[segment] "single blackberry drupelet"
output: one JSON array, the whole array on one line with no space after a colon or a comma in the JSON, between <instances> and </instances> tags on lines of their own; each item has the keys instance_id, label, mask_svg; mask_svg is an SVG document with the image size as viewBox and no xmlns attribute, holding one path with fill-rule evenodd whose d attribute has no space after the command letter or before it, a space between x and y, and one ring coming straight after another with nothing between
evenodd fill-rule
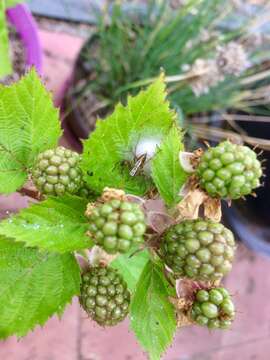
<instances>
[{"instance_id":1,"label":"single blackberry drupelet","mask_svg":"<svg viewBox=\"0 0 270 360\"><path fill-rule=\"evenodd\" d=\"M213 288L208 290L203 289L198 291L195 296L195 300L192 306L191 313L191 317L197 324L202 326L206 326L211 329L227 329L230 327L235 316L235 308L230 296L227 290L222 287L217 288Z\"/></svg>"},{"instance_id":2,"label":"single blackberry drupelet","mask_svg":"<svg viewBox=\"0 0 270 360\"><path fill-rule=\"evenodd\" d=\"M38 190L43 194L50 195L63 195L66 193L75 194L80 188L82 181L82 173L79 167L80 158L79 154L70 150L60 146L52 150L47 150L38 155L37 161L33 169L32 174L33 181Z\"/></svg>"},{"instance_id":3,"label":"single blackberry drupelet","mask_svg":"<svg viewBox=\"0 0 270 360\"><path fill-rule=\"evenodd\" d=\"M132 246L144 242L144 234L146 230L145 217L138 204L115 199L102 204L97 204L93 209L89 217L90 223L89 229L90 235L94 239L95 243L104 249L107 253L114 254L118 252L124 253L130 250Z\"/></svg>"},{"instance_id":4,"label":"single blackberry drupelet","mask_svg":"<svg viewBox=\"0 0 270 360\"><path fill-rule=\"evenodd\" d=\"M232 267L232 262L236 246L232 232L221 224L209 220L198 219L194 220L187 220L171 227L166 231L162 238L161 251L165 262L173 271L176 277L185 277L205 281L214 281L220 279L230 271Z\"/></svg>"},{"instance_id":5,"label":"single blackberry drupelet","mask_svg":"<svg viewBox=\"0 0 270 360\"><path fill-rule=\"evenodd\" d=\"M115 269L108 267L95 266L88 271L82 276L81 293L80 301L82 306L92 319L102 326L112 326L122 321L128 315L130 300L130 294L127 289L127 285L123 278Z\"/></svg>"},{"instance_id":6,"label":"single blackberry drupelet","mask_svg":"<svg viewBox=\"0 0 270 360\"><path fill-rule=\"evenodd\" d=\"M261 164L257 157L256 153L248 147L231 143L230 141L225 141L214 147L210 147L202 156L196 171L201 187L212 197L231 199L237 199L243 196L251 194L252 190L260 186L260 178L262 175L262 171Z\"/></svg>"}]
</instances>

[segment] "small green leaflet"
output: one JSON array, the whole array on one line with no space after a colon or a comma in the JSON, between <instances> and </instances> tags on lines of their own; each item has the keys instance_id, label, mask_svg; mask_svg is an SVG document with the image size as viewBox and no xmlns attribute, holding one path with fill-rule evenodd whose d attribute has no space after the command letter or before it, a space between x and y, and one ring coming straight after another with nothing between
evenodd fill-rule
<instances>
[{"instance_id":1,"label":"small green leaflet","mask_svg":"<svg viewBox=\"0 0 270 360\"><path fill-rule=\"evenodd\" d=\"M128 285L129 290L133 293L135 290L138 280L140 277L145 265L149 259L149 254L147 250L141 251L136 254L136 248L128 253L119 255L110 265L112 267L118 270L119 272L124 278Z\"/></svg>"},{"instance_id":2,"label":"small green leaflet","mask_svg":"<svg viewBox=\"0 0 270 360\"><path fill-rule=\"evenodd\" d=\"M73 255L69 254L57 254L41 252L35 249L26 248L21 244L13 242L11 239L0 237L0 301L1 305L0 310L0 338L4 339L11 335L24 336L37 325L44 325L47 320L54 314L62 314L67 303L71 301L72 297L79 294L80 288L80 269Z\"/></svg>"},{"instance_id":3,"label":"small green leaflet","mask_svg":"<svg viewBox=\"0 0 270 360\"><path fill-rule=\"evenodd\" d=\"M85 235L88 228L88 224L87 219L84 214L87 204L87 200L74 196L69 196L50 198L40 203L31 206L21 211L18 215L14 215L0 223L0 234L13 238L17 241L25 242L26 246L35 247L46 250L64 253L92 247L91 239Z\"/></svg>"},{"instance_id":4,"label":"small green leaflet","mask_svg":"<svg viewBox=\"0 0 270 360\"><path fill-rule=\"evenodd\" d=\"M153 137L161 140L168 132L175 120L175 113L170 110L168 101L166 101L166 97L165 84L162 75L150 86L145 91L141 91L136 97L129 97L126 107L121 104L117 105L114 112L105 120L97 120L96 129L91 135L89 139L84 142L84 147L82 164L82 168L85 174L85 179L90 187L100 193L106 186L111 187L124 189L126 192L138 195L142 195L150 188L152 184L151 180L142 175L130 176L130 168L123 162L129 158L134 158L134 152L139 141Z\"/></svg>"},{"instance_id":5,"label":"small green leaflet","mask_svg":"<svg viewBox=\"0 0 270 360\"><path fill-rule=\"evenodd\" d=\"M53 105L51 95L47 92L35 70L31 70L28 74L17 83L10 86L0 86L0 193L11 193L15 191L23 185L27 178L27 171L32 166L37 154L56 145L61 134L58 111Z\"/></svg>"},{"instance_id":6,"label":"small green leaflet","mask_svg":"<svg viewBox=\"0 0 270 360\"><path fill-rule=\"evenodd\" d=\"M150 360L160 360L161 355L165 352L166 348L171 344L176 330L176 317L174 308L168 299L171 290L162 270L163 270L162 266L149 261L145 266L138 283L131 305L131 326L135 333L138 340L142 346L149 354Z\"/></svg>"},{"instance_id":7,"label":"small green leaflet","mask_svg":"<svg viewBox=\"0 0 270 360\"><path fill-rule=\"evenodd\" d=\"M5 12L6 8L5 1L1 0L0 3L0 79L12 73L12 68L9 51L9 45L8 30L6 20L6 16Z\"/></svg>"},{"instance_id":8,"label":"small green leaflet","mask_svg":"<svg viewBox=\"0 0 270 360\"><path fill-rule=\"evenodd\" d=\"M183 136L179 128L175 126L171 128L171 129L167 137L166 137L159 150L152 161L151 167L153 180L160 194L167 205L172 206L180 201L179 191L186 181L188 175L183 169L180 164L179 159L179 151L184 149L182 141Z\"/></svg>"}]
</instances>

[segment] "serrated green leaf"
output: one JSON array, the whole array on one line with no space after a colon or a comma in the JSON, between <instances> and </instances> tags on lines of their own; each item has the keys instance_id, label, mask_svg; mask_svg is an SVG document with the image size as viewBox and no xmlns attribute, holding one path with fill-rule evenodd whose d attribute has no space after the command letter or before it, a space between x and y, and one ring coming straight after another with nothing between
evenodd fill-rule
<instances>
[{"instance_id":1,"label":"serrated green leaf","mask_svg":"<svg viewBox=\"0 0 270 360\"><path fill-rule=\"evenodd\" d=\"M131 326L135 333L138 340L142 346L149 354L151 360L159 360L161 356L172 342L174 334L176 330L176 318L175 311L172 304L169 302L168 297L171 291L168 283L162 271L162 266L149 261L145 266L138 283L131 305Z\"/></svg>"},{"instance_id":2,"label":"serrated green leaf","mask_svg":"<svg viewBox=\"0 0 270 360\"><path fill-rule=\"evenodd\" d=\"M22 241L27 246L63 253L91 247L92 243L89 237L85 235L88 228L88 222L84 214L87 204L87 200L74 196L69 196L50 198L38 204L35 204L23 210L19 214L14 215L0 223L0 234L13 238L17 241Z\"/></svg>"},{"instance_id":3,"label":"serrated green leaf","mask_svg":"<svg viewBox=\"0 0 270 360\"><path fill-rule=\"evenodd\" d=\"M55 147L61 133L58 111L53 105L51 95L47 92L35 70L31 70L28 74L17 83L7 87L0 86L0 193L10 193L15 191L22 186L26 179L28 168L32 166L37 154L49 148Z\"/></svg>"},{"instance_id":4,"label":"serrated green leaf","mask_svg":"<svg viewBox=\"0 0 270 360\"><path fill-rule=\"evenodd\" d=\"M80 290L80 269L73 255L69 254L57 254L40 252L36 249L25 248L22 244L16 243L9 239L0 237L0 301L1 305L0 310L0 338L3 339L11 335L24 336L37 325L43 325L54 314L63 312L64 308L74 295L78 295Z\"/></svg>"},{"instance_id":5,"label":"serrated green leaf","mask_svg":"<svg viewBox=\"0 0 270 360\"><path fill-rule=\"evenodd\" d=\"M151 165L152 177L157 188L160 194L166 203L167 205L171 206L175 204L180 201L179 191L186 181L188 176L181 166L179 160L179 151L184 149L182 141L183 136L179 128L175 126L171 128L171 129L168 135L165 139L160 148L153 159Z\"/></svg>"},{"instance_id":6,"label":"serrated green leaf","mask_svg":"<svg viewBox=\"0 0 270 360\"><path fill-rule=\"evenodd\" d=\"M12 73L12 68L9 51L9 45L8 30L6 20L6 13L5 15L6 6L5 1L1 1L0 4L0 79L3 77L8 75Z\"/></svg>"},{"instance_id":7,"label":"serrated green leaf","mask_svg":"<svg viewBox=\"0 0 270 360\"><path fill-rule=\"evenodd\" d=\"M152 182L144 176L140 175L132 177L129 173L130 169L123 165L123 161L129 157L134 157L133 153L136 147L136 143L145 138L153 137L161 139L167 134L175 119L175 113L169 109L169 104L166 100L165 84L162 76L144 91L141 91L137 96L128 98L127 107L120 104L117 105L114 112L105 120L98 120L96 126L96 130L92 133L90 138L84 142L84 148L82 164L82 168L85 174L85 179L90 187L99 192L106 186L124 189L129 193L143 195L150 187Z\"/></svg>"},{"instance_id":8,"label":"serrated green leaf","mask_svg":"<svg viewBox=\"0 0 270 360\"><path fill-rule=\"evenodd\" d=\"M147 250L141 251L138 253L136 253L136 250L133 250L128 253L119 255L110 265L112 267L118 270L125 280L127 282L129 290L133 293L135 290L138 281L140 277L145 265L149 259L149 254Z\"/></svg>"}]
</instances>

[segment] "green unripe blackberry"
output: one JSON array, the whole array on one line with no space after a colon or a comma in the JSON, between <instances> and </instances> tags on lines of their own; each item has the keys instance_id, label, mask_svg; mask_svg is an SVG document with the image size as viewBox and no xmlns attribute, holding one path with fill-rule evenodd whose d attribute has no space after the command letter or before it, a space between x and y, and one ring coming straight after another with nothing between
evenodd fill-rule
<instances>
[{"instance_id":1,"label":"green unripe blackberry","mask_svg":"<svg viewBox=\"0 0 270 360\"><path fill-rule=\"evenodd\" d=\"M130 300L130 294L127 288L127 284L121 276L114 268L97 266L92 268L82 276L81 293L80 301L82 306L92 319L102 326L112 326L122 321L128 315Z\"/></svg>"},{"instance_id":2,"label":"green unripe blackberry","mask_svg":"<svg viewBox=\"0 0 270 360\"><path fill-rule=\"evenodd\" d=\"M262 169L261 164L257 157L256 153L248 147L231 143L230 141L225 141L214 147L209 148L202 156L196 171L201 186L211 197L215 197L229 199L237 199L243 196L251 194L252 190L260 186L260 178L262 175Z\"/></svg>"},{"instance_id":3,"label":"green unripe blackberry","mask_svg":"<svg viewBox=\"0 0 270 360\"><path fill-rule=\"evenodd\" d=\"M50 195L62 195L66 193L73 194L77 193L82 183L82 173L79 167L80 158L79 154L70 150L60 146L55 149L45 151L38 155L37 161L32 172L33 181L38 190L43 194Z\"/></svg>"},{"instance_id":4,"label":"green unripe blackberry","mask_svg":"<svg viewBox=\"0 0 270 360\"><path fill-rule=\"evenodd\" d=\"M132 246L144 242L144 234L146 230L145 217L138 204L114 199L103 204L99 204L94 208L89 217L90 221L90 227L89 225L90 234L93 238L96 244L103 248L107 253L114 254L118 252L124 253L130 250Z\"/></svg>"},{"instance_id":5,"label":"green unripe blackberry","mask_svg":"<svg viewBox=\"0 0 270 360\"><path fill-rule=\"evenodd\" d=\"M180 223L169 228L163 236L161 247L161 251L163 255L165 263L172 269L176 277L188 277L196 280L209 281L214 281L220 279L231 270L235 249L235 244L234 237L231 231L225 227L221 223L217 223L210 220L199 219L193 220L187 220Z\"/></svg>"},{"instance_id":6,"label":"green unripe blackberry","mask_svg":"<svg viewBox=\"0 0 270 360\"><path fill-rule=\"evenodd\" d=\"M192 306L191 313L191 318L198 324L202 326L207 326L211 329L228 329L231 325L235 315L235 310L234 305L228 292L225 288L214 288L206 290L205 289L197 291L195 296L195 300Z\"/></svg>"},{"instance_id":7,"label":"green unripe blackberry","mask_svg":"<svg viewBox=\"0 0 270 360\"><path fill-rule=\"evenodd\" d=\"M91 199L94 195L94 193L89 187L85 181L82 181L81 185L76 194L77 195L85 199Z\"/></svg>"}]
</instances>

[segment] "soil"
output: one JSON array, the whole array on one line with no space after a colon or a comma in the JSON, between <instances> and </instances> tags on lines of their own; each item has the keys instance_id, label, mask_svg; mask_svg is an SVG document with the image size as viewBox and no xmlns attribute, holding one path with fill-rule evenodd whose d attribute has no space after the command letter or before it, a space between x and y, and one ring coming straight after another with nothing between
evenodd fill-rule
<instances>
[{"instance_id":1,"label":"soil","mask_svg":"<svg viewBox=\"0 0 270 360\"><path fill-rule=\"evenodd\" d=\"M0 79L0 84L8 85L9 84L15 81L19 80L20 77L24 74L25 70L25 50L21 40L16 32L14 28L9 28L10 51L10 55L12 60L13 72L13 74L8 76L3 79Z\"/></svg>"}]
</instances>

